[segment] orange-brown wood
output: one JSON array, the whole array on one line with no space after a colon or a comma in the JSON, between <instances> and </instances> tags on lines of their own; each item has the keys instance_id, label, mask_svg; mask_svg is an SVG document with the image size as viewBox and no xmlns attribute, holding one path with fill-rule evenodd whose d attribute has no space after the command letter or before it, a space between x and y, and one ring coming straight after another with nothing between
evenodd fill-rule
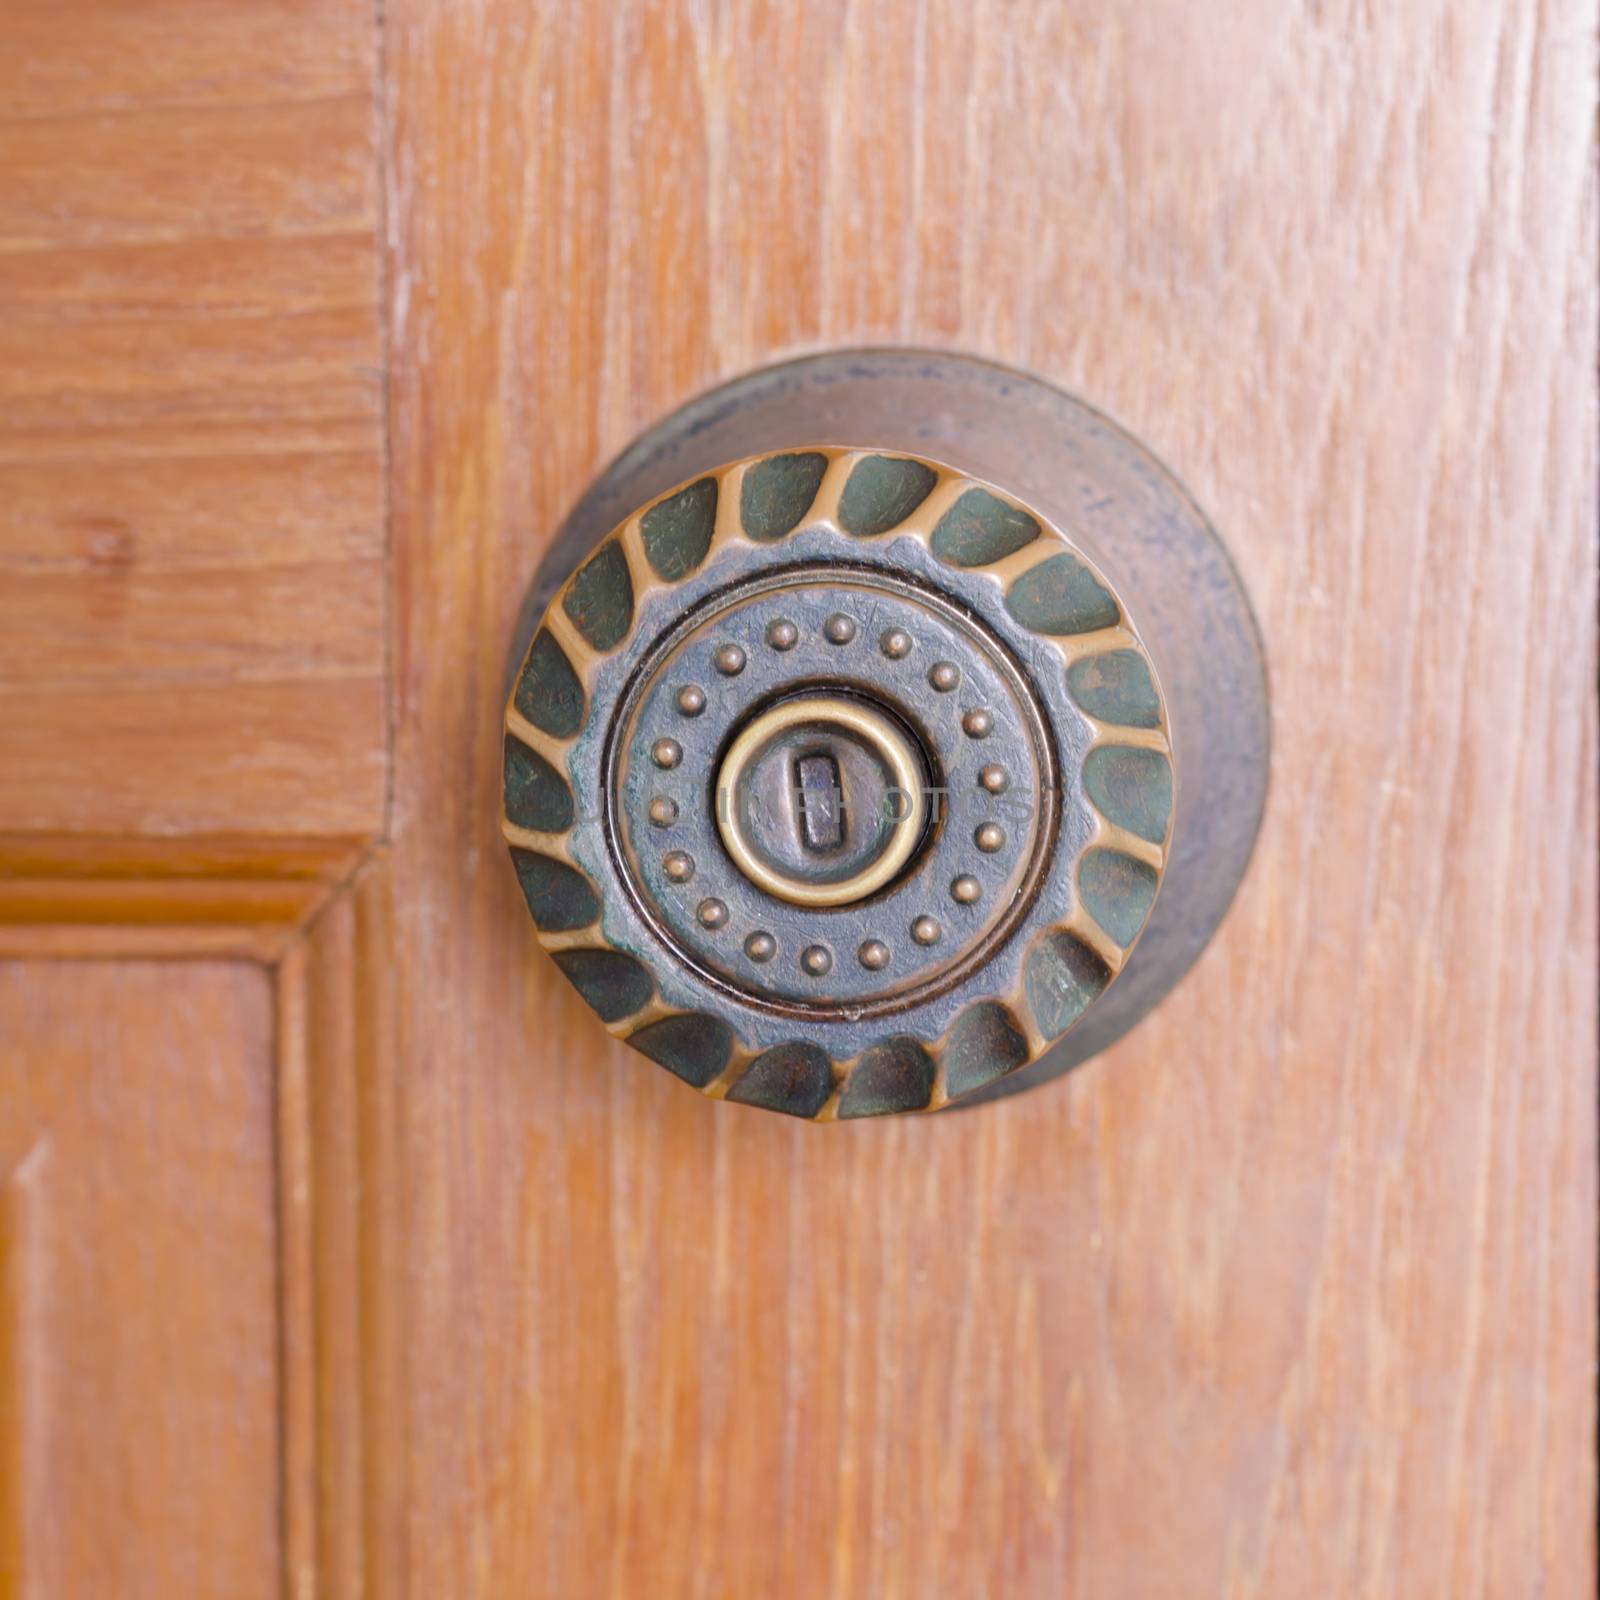
<instances>
[{"instance_id":1,"label":"orange-brown wood","mask_svg":"<svg viewBox=\"0 0 1600 1600\"><path fill-rule=\"evenodd\" d=\"M151 0L20 0L0 20L0 700L0 830L75 834L373 836L382 826L386 776L382 379L374 100L375 18L364 0L175 6Z\"/></svg>"},{"instance_id":2,"label":"orange-brown wood","mask_svg":"<svg viewBox=\"0 0 1600 1600\"><path fill-rule=\"evenodd\" d=\"M399 1337L397 1279L405 1216L385 1203L400 1187L393 1170L396 1108L392 1093L395 1005L389 955L394 934L388 875L381 860L369 865L287 952L276 973L284 1411L284 1564L292 1597L404 1594L407 1379Z\"/></svg>"},{"instance_id":3,"label":"orange-brown wood","mask_svg":"<svg viewBox=\"0 0 1600 1600\"><path fill-rule=\"evenodd\" d=\"M0 1595L1065 1596L1587 1595L1594 1591L1596 1256L1595 212L1593 10L1578 0L1424 0L1388 8L904 0L566 6L536 1L351 0L13 0L0 27L0 953L79 958L0 966ZM1258 860L1220 940L1177 994L1109 1056L1025 1100L933 1118L813 1128L701 1099L611 1043L537 950L496 830L505 657L519 596L565 508L634 431L706 384L787 352L861 340L948 344L1029 366L1101 403L1169 459L1223 527L1261 609L1277 712L1274 790ZM274 962L94 961L131 952Z\"/></svg>"},{"instance_id":4,"label":"orange-brown wood","mask_svg":"<svg viewBox=\"0 0 1600 1600\"><path fill-rule=\"evenodd\" d=\"M1594 1588L1595 1119L1593 14L1580 0L1429 0L1400 8L1058 4L443 5L404 0L386 8L398 630L395 884L401 1158L385 1210L405 1220L397 1315L406 1337L411 1592L433 1595L1588 1595ZM956 344L1033 367L1102 403L1175 464L1224 528L1261 608L1278 712L1274 793L1257 863L1225 933L1176 997L1111 1055L1026 1101L917 1122L811 1129L705 1102L606 1041L538 955L494 835L503 658L520 592L565 507L635 429L708 382L789 350L855 339Z\"/></svg>"},{"instance_id":5,"label":"orange-brown wood","mask_svg":"<svg viewBox=\"0 0 1600 1600\"><path fill-rule=\"evenodd\" d=\"M0 1483L0 1593L8 1596L274 1596L280 1592L278 1360L270 982L248 964L0 963Z\"/></svg>"},{"instance_id":6,"label":"orange-brown wood","mask_svg":"<svg viewBox=\"0 0 1600 1600\"><path fill-rule=\"evenodd\" d=\"M159 839L62 834L0 834L0 955L118 956L235 955L274 961L321 906L355 871L367 848L361 840L183 836Z\"/></svg>"}]
</instances>

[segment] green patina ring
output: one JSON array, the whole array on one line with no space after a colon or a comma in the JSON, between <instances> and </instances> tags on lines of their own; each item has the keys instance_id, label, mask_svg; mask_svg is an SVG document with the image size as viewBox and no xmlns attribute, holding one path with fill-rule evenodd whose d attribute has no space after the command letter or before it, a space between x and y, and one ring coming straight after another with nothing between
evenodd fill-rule
<instances>
[{"instance_id":1,"label":"green patina ring","mask_svg":"<svg viewBox=\"0 0 1600 1600\"><path fill-rule=\"evenodd\" d=\"M780 452L734 462L658 496L619 526L567 580L532 639L507 710L505 832L538 936L609 1029L707 1094L822 1120L937 1108L1010 1075L1042 1054L1089 1010L1122 971L1152 910L1165 864L1176 795L1164 700L1149 653L1107 580L1069 537L999 488L914 455L824 447ZM876 1025L814 1009L805 1026L775 1021L675 960L634 915L612 872L602 754L623 683L665 619L768 563L854 559L912 576L1006 631L1047 707L1065 781L1050 873L1005 946L955 990ZM727 907L718 899L700 905L713 931L733 922ZM668 845L680 802L662 800L663 840ZM763 961L765 932L740 934ZM949 891L957 908L972 891L959 879ZM900 937L922 939L924 917Z\"/></svg>"}]
</instances>

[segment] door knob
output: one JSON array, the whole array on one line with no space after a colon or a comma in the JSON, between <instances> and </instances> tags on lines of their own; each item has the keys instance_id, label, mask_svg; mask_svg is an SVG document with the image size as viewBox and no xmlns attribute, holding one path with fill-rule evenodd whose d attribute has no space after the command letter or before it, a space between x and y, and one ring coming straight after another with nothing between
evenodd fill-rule
<instances>
[{"instance_id":1,"label":"door knob","mask_svg":"<svg viewBox=\"0 0 1600 1600\"><path fill-rule=\"evenodd\" d=\"M931 1108L1024 1088L1077 1062L1126 1030L1176 983L1219 923L1246 864L1265 796L1267 691L1254 620L1228 556L1190 499L1143 447L1091 409L1039 381L981 361L912 351L840 352L764 370L703 397L650 431L597 482L556 540L530 595L506 717L503 831L538 938L608 1029L698 1090L732 1101L824 1121Z\"/></svg>"}]
</instances>

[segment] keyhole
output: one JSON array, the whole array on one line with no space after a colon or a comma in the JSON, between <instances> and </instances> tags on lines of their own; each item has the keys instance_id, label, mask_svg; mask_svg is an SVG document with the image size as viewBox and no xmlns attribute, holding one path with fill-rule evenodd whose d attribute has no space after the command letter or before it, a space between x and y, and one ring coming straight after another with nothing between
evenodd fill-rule
<instances>
[{"instance_id":1,"label":"keyhole","mask_svg":"<svg viewBox=\"0 0 1600 1600\"><path fill-rule=\"evenodd\" d=\"M801 840L806 850L821 853L838 850L844 843L845 826L838 763L831 755L815 752L797 757L793 767L801 828Z\"/></svg>"}]
</instances>

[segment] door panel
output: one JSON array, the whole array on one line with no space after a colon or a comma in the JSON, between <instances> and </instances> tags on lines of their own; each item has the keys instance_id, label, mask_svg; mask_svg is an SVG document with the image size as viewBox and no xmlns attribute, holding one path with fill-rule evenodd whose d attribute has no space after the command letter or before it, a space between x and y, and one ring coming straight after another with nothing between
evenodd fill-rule
<instances>
[{"instance_id":1,"label":"door panel","mask_svg":"<svg viewBox=\"0 0 1600 1600\"><path fill-rule=\"evenodd\" d=\"M0 23L0 684L9 722L0 774L0 833L370 837L381 825L386 773L378 189L373 110L376 22L364 0L235 0L221 5L15 0Z\"/></svg>"},{"instance_id":2,"label":"door panel","mask_svg":"<svg viewBox=\"0 0 1600 1600\"><path fill-rule=\"evenodd\" d=\"M280 1592L278 1301L270 983L259 969L242 964L38 963L0 963L0 1016L7 1020L0 1056L0 1423L4 1453L0 1591L21 1596L269 1596Z\"/></svg>"}]
</instances>

